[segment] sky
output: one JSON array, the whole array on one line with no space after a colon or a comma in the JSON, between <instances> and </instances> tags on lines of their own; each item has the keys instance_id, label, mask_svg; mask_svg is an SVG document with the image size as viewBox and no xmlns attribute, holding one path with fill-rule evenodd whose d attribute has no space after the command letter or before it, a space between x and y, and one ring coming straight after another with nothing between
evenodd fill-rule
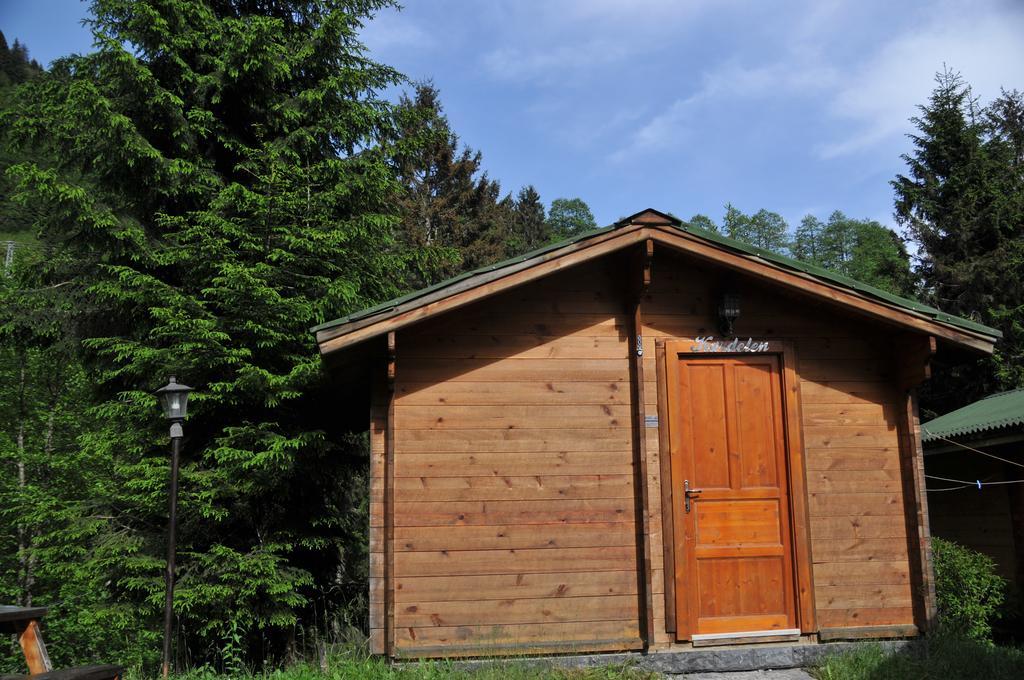
<instances>
[{"instance_id":1,"label":"sky","mask_svg":"<svg viewBox=\"0 0 1024 680\"><path fill-rule=\"evenodd\" d=\"M700 212L720 221L727 201L749 214L763 208L781 213L793 227L808 212L824 219L834 210L894 226L891 180L906 168L900 156L910 150L911 118L931 94L935 73L947 67L960 73L984 103L999 95L1000 87L1024 89L1024 2L1020 0L921 1L833 0L767 2L730 0L405 0L403 11L385 10L365 27L363 38L374 58L397 68L412 81L433 80L452 126L464 144L482 152L484 169L510 193L532 183L546 202L559 197L584 198L602 225L650 206L686 218ZM43 64L65 54L90 50L91 35L81 24L87 5L76 0L0 0L0 28L11 42L18 37Z\"/></svg>"}]
</instances>

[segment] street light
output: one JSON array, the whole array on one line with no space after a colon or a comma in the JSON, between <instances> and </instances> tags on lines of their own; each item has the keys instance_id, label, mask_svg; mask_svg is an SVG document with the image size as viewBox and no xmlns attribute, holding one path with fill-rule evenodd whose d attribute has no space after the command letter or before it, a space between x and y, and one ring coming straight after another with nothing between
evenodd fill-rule
<instances>
[{"instance_id":1,"label":"street light","mask_svg":"<svg viewBox=\"0 0 1024 680\"><path fill-rule=\"evenodd\" d=\"M186 418L188 395L194 389L186 385L177 383L175 376L171 376L168 384L156 391L164 411L164 415L170 422L170 436L172 444L171 477L170 487L168 543L168 555L167 559L162 674L164 679L168 678L171 658L172 611L176 547L178 477L181 440L183 436L182 422Z\"/></svg>"}]
</instances>

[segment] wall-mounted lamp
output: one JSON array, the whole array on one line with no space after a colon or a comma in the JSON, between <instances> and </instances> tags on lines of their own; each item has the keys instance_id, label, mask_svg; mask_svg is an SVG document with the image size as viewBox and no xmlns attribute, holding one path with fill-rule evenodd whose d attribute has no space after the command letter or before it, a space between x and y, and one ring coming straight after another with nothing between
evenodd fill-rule
<instances>
[{"instance_id":1,"label":"wall-mounted lamp","mask_svg":"<svg viewBox=\"0 0 1024 680\"><path fill-rule=\"evenodd\" d=\"M735 322L740 315L740 302L739 295L735 293L726 293L722 295L718 310L719 318L719 331L722 336L726 337L730 337L734 335L733 327Z\"/></svg>"}]
</instances>

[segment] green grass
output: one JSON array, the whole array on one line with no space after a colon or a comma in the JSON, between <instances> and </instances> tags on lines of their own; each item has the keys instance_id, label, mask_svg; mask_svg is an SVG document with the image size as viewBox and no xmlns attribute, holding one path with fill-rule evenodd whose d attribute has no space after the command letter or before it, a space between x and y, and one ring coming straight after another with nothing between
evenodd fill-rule
<instances>
[{"instance_id":1,"label":"green grass","mask_svg":"<svg viewBox=\"0 0 1024 680\"><path fill-rule=\"evenodd\" d=\"M469 668L447 661L421 661L390 665L381 659L353 653L330 657L325 671L315 664L295 664L284 669L253 674L249 673L219 674L210 669L199 669L177 675L175 680L223 680L230 678L241 680L486 680L654 680L661 677L657 674L626 665L613 665L583 669L560 669L545 665L531 664L515 659L502 659Z\"/></svg>"},{"instance_id":2,"label":"green grass","mask_svg":"<svg viewBox=\"0 0 1024 680\"><path fill-rule=\"evenodd\" d=\"M895 653L886 652L878 644L867 644L852 652L831 657L810 672L820 680L1018 680L1024 677L1024 649L998 646L945 634L936 634L920 649Z\"/></svg>"}]
</instances>

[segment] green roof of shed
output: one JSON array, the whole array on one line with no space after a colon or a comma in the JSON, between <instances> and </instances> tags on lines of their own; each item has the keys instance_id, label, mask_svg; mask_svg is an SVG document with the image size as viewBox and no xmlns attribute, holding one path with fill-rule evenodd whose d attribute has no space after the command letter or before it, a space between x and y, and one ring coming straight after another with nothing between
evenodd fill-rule
<instances>
[{"instance_id":1,"label":"green roof of shed","mask_svg":"<svg viewBox=\"0 0 1024 680\"><path fill-rule=\"evenodd\" d=\"M934 419L922 425L922 441L926 442L953 437L976 434L1011 426L1024 425L1024 389L1018 389L989 396L959 409Z\"/></svg>"},{"instance_id":2,"label":"green roof of shed","mask_svg":"<svg viewBox=\"0 0 1024 680\"><path fill-rule=\"evenodd\" d=\"M918 301L903 297L817 266L778 254L683 222L673 216L654 210L647 210L623 219L611 226L593 230L512 258L470 271L436 284L343 317L326 322L310 329L313 333L330 329L377 315L383 315L399 306L471 278L518 264L556 250L632 224L633 218L646 212L655 213L665 218L671 227L710 242L724 249L755 257L780 268L808 275L825 283L855 291L860 294L928 317L935 321L996 339L1002 337L1001 331L968 319L952 315Z\"/></svg>"}]
</instances>

